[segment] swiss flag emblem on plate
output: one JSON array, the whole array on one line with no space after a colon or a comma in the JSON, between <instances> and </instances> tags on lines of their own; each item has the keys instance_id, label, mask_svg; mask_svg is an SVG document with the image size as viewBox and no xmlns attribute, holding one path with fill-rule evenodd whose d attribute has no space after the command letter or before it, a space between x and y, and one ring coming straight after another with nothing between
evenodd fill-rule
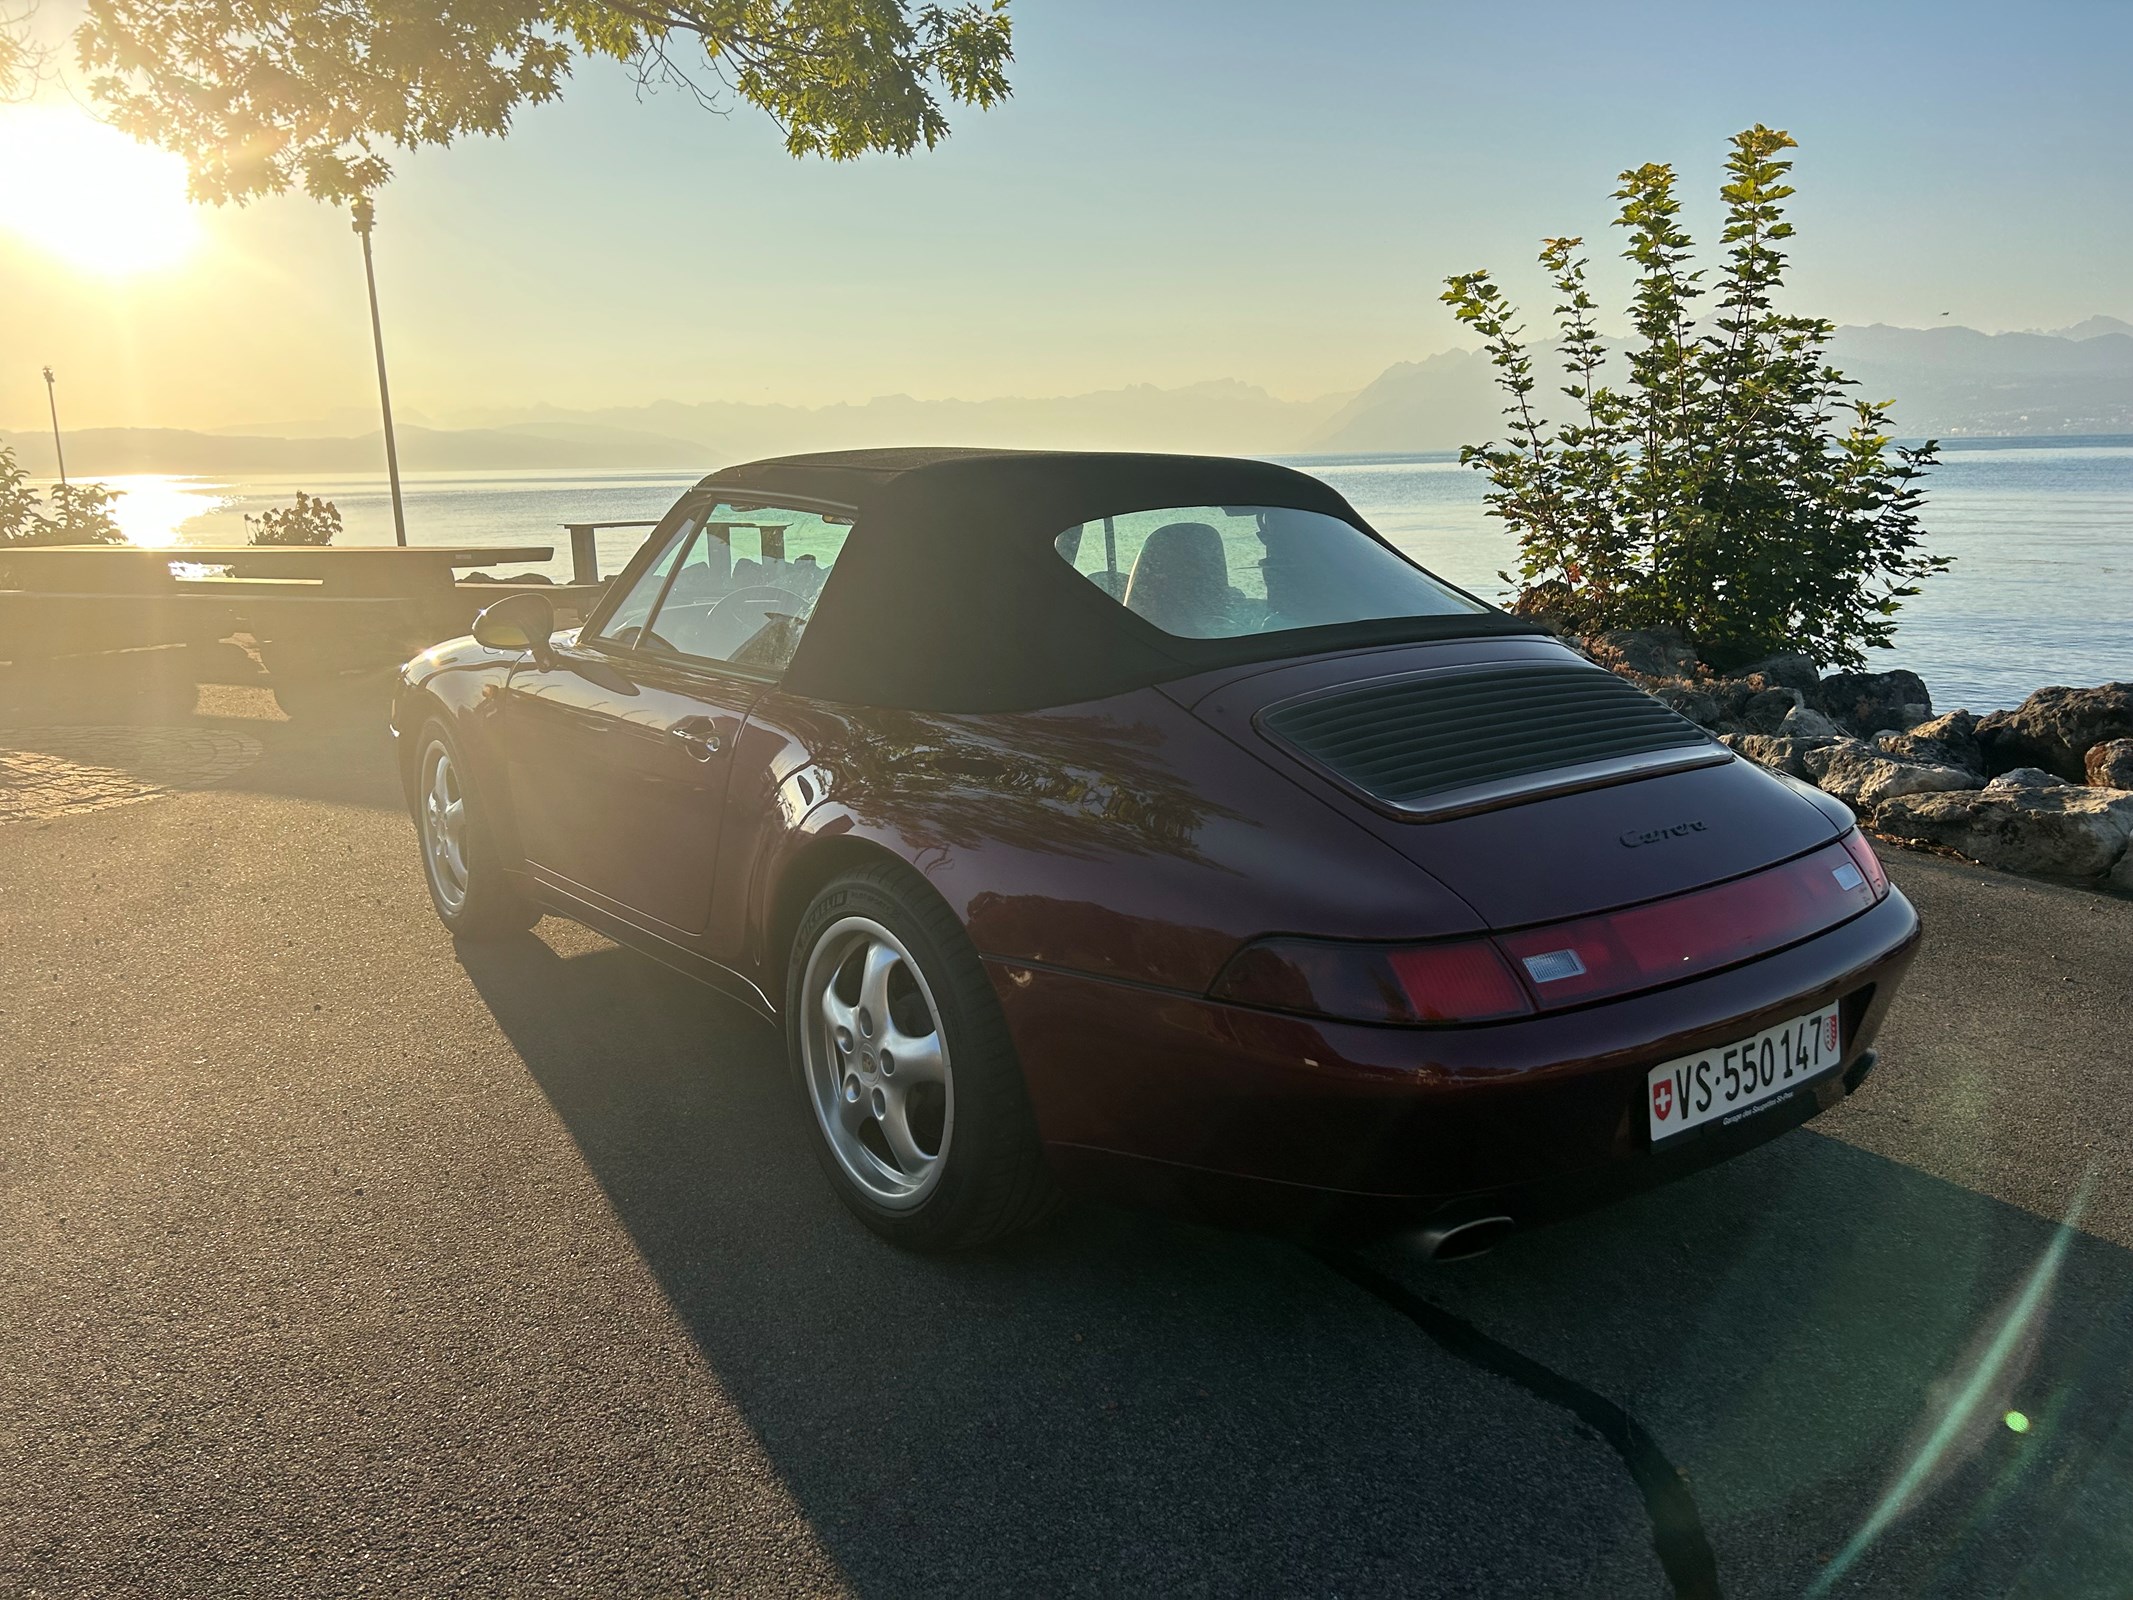
<instances>
[{"instance_id":1,"label":"swiss flag emblem on plate","mask_svg":"<svg viewBox=\"0 0 2133 1600\"><path fill-rule=\"evenodd\" d=\"M1664 1121L1670 1116L1673 1100L1673 1086L1671 1081L1661 1081L1651 1086L1654 1114L1657 1120Z\"/></svg>"}]
</instances>

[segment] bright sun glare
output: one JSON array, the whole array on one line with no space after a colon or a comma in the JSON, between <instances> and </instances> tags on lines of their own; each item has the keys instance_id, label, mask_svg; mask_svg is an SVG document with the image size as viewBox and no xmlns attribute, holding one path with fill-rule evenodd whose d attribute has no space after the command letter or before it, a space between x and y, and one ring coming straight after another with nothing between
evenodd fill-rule
<instances>
[{"instance_id":1,"label":"bright sun glare","mask_svg":"<svg viewBox=\"0 0 2133 1600\"><path fill-rule=\"evenodd\" d=\"M0 228L76 267L115 277L176 265L191 253L201 233L198 217L186 197L186 169L182 158L141 144L74 107L43 105L0 109Z\"/></svg>"}]
</instances>

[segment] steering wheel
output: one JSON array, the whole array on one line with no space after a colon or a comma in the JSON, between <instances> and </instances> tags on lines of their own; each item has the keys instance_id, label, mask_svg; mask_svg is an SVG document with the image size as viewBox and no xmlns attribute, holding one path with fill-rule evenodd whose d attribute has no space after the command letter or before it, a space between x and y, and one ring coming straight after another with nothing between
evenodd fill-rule
<instances>
[{"instance_id":1,"label":"steering wheel","mask_svg":"<svg viewBox=\"0 0 2133 1600\"><path fill-rule=\"evenodd\" d=\"M804 603L787 589L772 585L755 585L729 593L718 600L706 618L706 627L716 627L728 618L739 618L751 610L759 618L779 614L770 609L781 602L791 608L786 614L796 618L804 613Z\"/></svg>"},{"instance_id":2,"label":"steering wheel","mask_svg":"<svg viewBox=\"0 0 2133 1600\"><path fill-rule=\"evenodd\" d=\"M807 613L804 602L784 588L773 585L753 585L722 596L705 616L702 632L710 656L745 665L744 654L767 636L772 636L775 621L781 617L794 624Z\"/></svg>"}]
</instances>

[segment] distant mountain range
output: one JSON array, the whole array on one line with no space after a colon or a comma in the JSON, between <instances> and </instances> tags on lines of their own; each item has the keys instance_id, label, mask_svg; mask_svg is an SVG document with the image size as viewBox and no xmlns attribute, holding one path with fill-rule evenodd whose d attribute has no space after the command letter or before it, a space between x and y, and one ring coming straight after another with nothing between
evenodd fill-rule
<instances>
[{"instance_id":1,"label":"distant mountain range","mask_svg":"<svg viewBox=\"0 0 2133 1600\"><path fill-rule=\"evenodd\" d=\"M901 395L825 407L658 401L639 407L574 410L548 406L479 411L399 427L401 461L408 470L697 469L778 452L920 442L1207 451L1252 454L1433 452L1488 438L1500 430L1499 399L1486 358L1475 352L1453 351L1391 366L1358 392L1294 401L1232 379L1164 390L1147 384L1068 397L925 401ZM2133 434L2133 324L2100 315L2059 331L1988 334L1960 326L1839 328L1832 357L1870 399L1894 399L1896 426L1907 437ZM69 468L78 474L360 472L378 469L383 454L377 431L352 431L347 413L325 421L257 425L257 430L85 429L67 436ZM53 472L50 436L32 429L0 434L33 474Z\"/></svg>"},{"instance_id":2,"label":"distant mountain range","mask_svg":"<svg viewBox=\"0 0 2133 1600\"><path fill-rule=\"evenodd\" d=\"M291 473L364 473L383 470L383 444L379 430L348 436L275 436L151 428L98 428L68 431L64 439L70 473L82 477L145 473L252 475ZM442 429L399 423L396 438L401 465L408 471L591 469L637 466L691 466L701 459L701 448L691 442L596 425L563 425L553 432L536 429ZM13 445L22 464L35 475L49 476L56 470L51 435L43 432L0 432L0 442Z\"/></svg>"},{"instance_id":3,"label":"distant mountain range","mask_svg":"<svg viewBox=\"0 0 2133 1600\"><path fill-rule=\"evenodd\" d=\"M920 400L904 394L818 408L722 402L688 404L663 400L643 407L580 413L550 407L471 413L463 420L483 426L551 428L593 422L691 439L721 459L743 459L767 453L929 442L1064 448L1141 448L1262 453L1289 450L1317 424L1333 415L1347 397L1341 394L1304 402L1279 398L1258 387L1230 379L1169 389L1144 384L1068 397Z\"/></svg>"},{"instance_id":4,"label":"distant mountain range","mask_svg":"<svg viewBox=\"0 0 2133 1600\"><path fill-rule=\"evenodd\" d=\"M2133 433L2133 324L2102 316L2054 333L1985 334L1959 325L1916 330L1882 325L1838 328L1830 346L1833 363L1856 383L1861 398L1894 399L1894 425L1906 436L2088 435ZM1478 352L1456 351L1417 362L1396 364L1349 400L1306 445L1319 453L1445 450L1492 436L1501 430L1500 400L1487 359ZM1545 377L1539 406L1545 416L1557 385ZM1546 350L1535 353L1545 374L1549 361Z\"/></svg>"},{"instance_id":5,"label":"distant mountain range","mask_svg":"<svg viewBox=\"0 0 2133 1600\"><path fill-rule=\"evenodd\" d=\"M2100 315L2055 334L2023 333L1984 334L1958 325L1921 330L1881 326L1841 328L1832 343L1834 363L1859 382L1862 396L1894 399L1897 425L1904 433L1942 436L2133 433L2133 324Z\"/></svg>"}]
</instances>

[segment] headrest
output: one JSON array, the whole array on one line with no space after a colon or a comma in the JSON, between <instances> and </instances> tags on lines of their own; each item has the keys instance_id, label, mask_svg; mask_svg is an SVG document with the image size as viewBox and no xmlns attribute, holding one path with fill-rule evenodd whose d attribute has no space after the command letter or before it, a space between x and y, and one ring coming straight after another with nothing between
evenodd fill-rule
<instances>
[{"instance_id":1,"label":"headrest","mask_svg":"<svg viewBox=\"0 0 2133 1600\"><path fill-rule=\"evenodd\" d=\"M1210 525L1195 522L1180 522L1161 526L1148 536L1135 561L1124 599L1127 608L1168 633L1186 637L1211 637L1221 632L1229 601L1228 569L1221 535Z\"/></svg>"}]
</instances>

